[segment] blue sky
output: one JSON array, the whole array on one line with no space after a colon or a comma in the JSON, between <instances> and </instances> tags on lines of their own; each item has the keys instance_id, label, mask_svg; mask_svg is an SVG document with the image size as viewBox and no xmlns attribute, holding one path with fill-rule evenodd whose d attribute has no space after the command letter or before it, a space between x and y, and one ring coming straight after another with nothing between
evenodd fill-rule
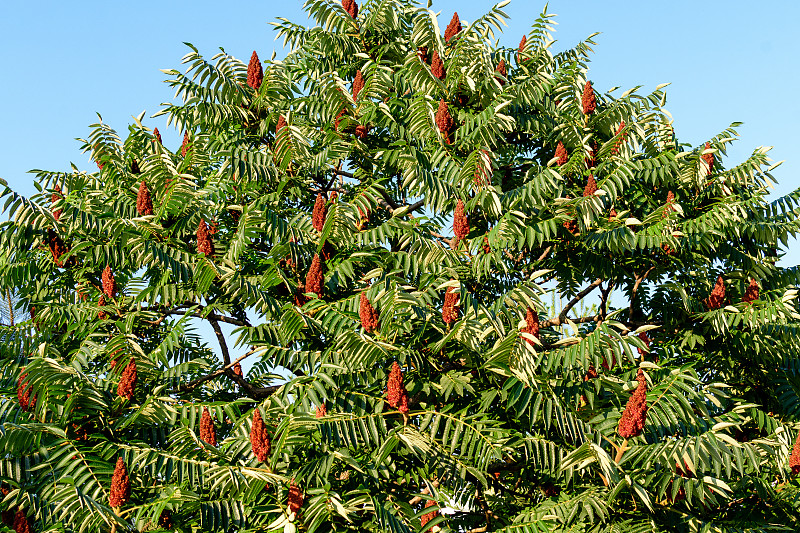
<instances>
[{"instance_id":1,"label":"blue sky","mask_svg":"<svg viewBox=\"0 0 800 533\"><path fill-rule=\"evenodd\" d=\"M306 22L301 0L254 2L166 2L143 0L135 2L84 1L76 2L0 3L0 48L3 52L3 81L0 85L0 176L26 196L34 193L28 169L67 170L71 161L83 170L96 170L74 138L86 136L99 111L106 122L121 131L143 110L148 118L173 96L160 69L180 68L180 58L188 51L182 41L191 42L210 58L220 47L246 61L255 48L263 60L284 52L269 23L279 16L298 22ZM773 173L779 182L775 194L784 194L800 186L800 157L795 148L800 146L798 58L800 54L795 25L800 18L800 3L787 1L707 1L700 3L679 0L668 3L619 1L553 0L547 10L558 15L555 50L569 48L593 32L600 31L589 75L598 91L620 86L623 90L641 84L645 92L669 81L667 109L673 114L679 139L698 145L736 121L745 123L739 130L741 138L729 152L728 167L744 159L759 145L772 146L771 158L787 161ZM500 43L514 48L545 4L515 0L504 9L511 18ZM436 0L432 8L439 12L443 29L456 9L463 20L470 21L485 13L494 2L479 0ZM181 138L162 118L145 120L146 125L159 127L167 144L179 145ZM783 260L786 265L800 263L799 245Z\"/></svg>"}]
</instances>

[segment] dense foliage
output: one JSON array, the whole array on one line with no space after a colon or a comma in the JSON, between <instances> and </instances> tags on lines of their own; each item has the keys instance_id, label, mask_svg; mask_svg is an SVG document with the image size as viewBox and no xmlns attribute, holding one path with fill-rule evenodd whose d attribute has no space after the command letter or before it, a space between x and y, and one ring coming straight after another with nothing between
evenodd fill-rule
<instances>
[{"instance_id":1,"label":"dense foliage","mask_svg":"<svg viewBox=\"0 0 800 533\"><path fill-rule=\"evenodd\" d=\"M279 18L275 28L292 49L285 59L262 62L254 52L248 64L223 53L207 61L194 48L184 59L186 71L166 71L179 99L160 111L185 137L174 151L139 117L123 137L102 121L94 125L84 145L99 171L35 172L39 194L27 199L3 187L5 221L0 226L0 289L12 307L31 316L2 326L0 432L3 522L17 531L472 531L793 531L800 528L800 442L795 446L800 413L797 269L777 266L781 246L799 233L800 191L769 202L769 161L763 148L733 167L722 163L737 124L693 148L677 140L660 86L651 94L599 92L587 79L591 38L564 52L552 52L551 14L538 17L517 50L492 45L505 17L500 4L471 24L454 15L443 34L434 12L412 0L306 0L312 29ZM197 329L208 328L215 342L205 343Z\"/></svg>"}]
</instances>

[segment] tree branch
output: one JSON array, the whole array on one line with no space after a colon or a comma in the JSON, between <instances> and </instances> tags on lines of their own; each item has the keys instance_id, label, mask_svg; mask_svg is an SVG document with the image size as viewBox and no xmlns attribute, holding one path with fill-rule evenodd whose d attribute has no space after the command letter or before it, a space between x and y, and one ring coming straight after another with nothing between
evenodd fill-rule
<instances>
[{"instance_id":1,"label":"tree branch","mask_svg":"<svg viewBox=\"0 0 800 533\"><path fill-rule=\"evenodd\" d=\"M542 323L540 327L548 327L560 325L567 321L567 315L572 308L579 302L596 288L602 284L603 278L599 278L586 288L578 293L562 310L559 316L556 318L548 320ZM592 317L591 320L576 319L572 322L582 322L595 321L597 317ZM586 319L590 317L582 317Z\"/></svg>"},{"instance_id":2,"label":"tree branch","mask_svg":"<svg viewBox=\"0 0 800 533\"><path fill-rule=\"evenodd\" d=\"M643 280L648 276L650 272L656 268L655 264L640 276L635 276L635 282L632 290L631 295L629 310L629 321L632 321L633 317L635 302L638 289Z\"/></svg>"}]
</instances>

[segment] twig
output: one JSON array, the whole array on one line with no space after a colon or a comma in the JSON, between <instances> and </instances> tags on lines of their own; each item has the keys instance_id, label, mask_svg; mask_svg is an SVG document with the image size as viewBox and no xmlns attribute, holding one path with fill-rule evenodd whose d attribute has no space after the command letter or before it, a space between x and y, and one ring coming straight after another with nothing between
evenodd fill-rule
<instances>
[{"instance_id":1,"label":"twig","mask_svg":"<svg viewBox=\"0 0 800 533\"><path fill-rule=\"evenodd\" d=\"M635 282L631 294L629 310L629 321L632 321L633 317L635 302L638 289L643 280L647 277L652 270L655 269L655 265L647 270L643 275L639 276L635 276Z\"/></svg>"},{"instance_id":2,"label":"twig","mask_svg":"<svg viewBox=\"0 0 800 533\"><path fill-rule=\"evenodd\" d=\"M560 325L567 321L567 315L572 308L573 307L602 283L603 279L599 278L586 288L578 293L562 310L560 314L557 318L547 320L541 324L541 327L548 327ZM592 318L592 320L584 320L578 319L572 321L574 322L582 322L593 321L597 318Z\"/></svg>"}]
</instances>

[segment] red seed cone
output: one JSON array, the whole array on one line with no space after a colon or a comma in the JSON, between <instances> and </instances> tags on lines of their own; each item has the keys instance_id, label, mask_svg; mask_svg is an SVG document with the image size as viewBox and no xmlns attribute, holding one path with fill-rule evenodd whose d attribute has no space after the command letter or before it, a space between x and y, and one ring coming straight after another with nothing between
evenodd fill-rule
<instances>
[{"instance_id":1,"label":"red seed cone","mask_svg":"<svg viewBox=\"0 0 800 533\"><path fill-rule=\"evenodd\" d=\"M257 91L260 87L263 81L263 69L259 58L256 51L253 51L248 65L247 76L247 85Z\"/></svg>"},{"instance_id":2,"label":"red seed cone","mask_svg":"<svg viewBox=\"0 0 800 533\"><path fill-rule=\"evenodd\" d=\"M709 309L718 309L722 307L725 301L726 294L724 281L722 277L718 276L716 283L710 295L706 301L706 304Z\"/></svg>"},{"instance_id":3,"label":"red seed cone","mask_svg":"<svg viewBox=\"0 0 800 533\"><path fill-rule=\"evenodd\" d=\"M444 99L441 99L435 118L437 127L443 135L448 145L450 142L449 133L454 129L454 121L449 112L448 106Z\"/></svg>"},{"instance_id":4,"label":"red seed cone","mask_svg":"<svg viewBox=\"0 0 800 533\"><path fill-rule=\"evenodd\" d=\"M457 305L458 300L458 296L453 287L449 287L446 292L442 311L442 317L444 322L449 325L455 322L458 318L459 313Z\"/></svg>"},{"instance_id":5,"label":"red seed cone","mask_svg":"<svg viewBox=\"0 0 800 533\"><path fill-rule=\"evenodd\" d=\"M276 136L280 130L287 126L286 118L282 115L280 115L277 122L276 127Z\"/></svg>"},{"instance_id":6,"label":"red seed cone","mask_svg":"<svg viewBox=\"0 0 800 533\"><path fill-rule=\"evenodd\" d=\"M395 361L391 368L387 383L387 401L391 407L398 409L401 413L407 413L409 409L408 406L408 394L404 384L403 373L398 363Z\"/></svg>"},{"instance_id":7,"label":"red seed cone","mask_svg":"<svg viewBox=\"0 0 800 533\"><path fill-rule=\"evenodd\" d=\"M197 252L203 254L209 258L214 258L214 247L208 226L205 220L201 219L196 232L197 242Z\"/></svg>"},{"instance_id":8,"label":"red seed cone","mask_svg":"<svg viewBox=\"0 0 800 533\"><path fill-rule=\"evenodd\" d=\"M594 176L590 174L585 187L583 194L584 197L592 196L598 189Z\"/></svg>"},{"instance_id":9,"label":"red seed cone","mask_svg":"<svg viewBox=\"0 0 800 533\"><path fill-rule=\"evenodd\" d=\"M346 109L342 108L338 114L336 116L334 120L334 126L337 131L339 130L339 125L342 120L346 115Z\"/></svg>"},{"instance_id":10,"label":"red seed cone","mask_svg":"<svg viewBox=\"0 0 800 533\"><path fill-rule=\"evenodd\" d=\"M596 97L590 81L587 81L584 87L582 98L582 110L585 115L590 115L595 111L596 107Z\"/></svg>"},{"instance_id":11,"label":"red seed cone","mask_svg":"<svg viewBox=\"0 0 800 533\"><path fill-rule=\"evenodd\" d=\"M503 77L501 78L497 78L501 85L505 85L506 81L504 78L507 77L507 68L505 60L502 58L496 67L495 71Z\"/></svg>"},{"instance_id":12,"label":"red seed cone","mask_svg":"<svg viewBox=\"0 0 800 533\"><path fill-rule=\"evenodd\" d=\"M426 63L428 62L428 48L423 46L424 47L419 47L417 51L417 55L421 62Z\"/></svg>"},{"instance_id":13,"label":"red seed cone","mask_svg":"<svg viewBox=\"0 0 800 533\"><path fill-rule=\"evenodd\" d=\"M468 235L470 229L467 217L464 210L464 202L459 198L454 212L453 229L455 235L457 239L462 240Z\"/></svg>"},{"instance_id":14,"label":"red seed cone","mask_svg":"<svg viewBox=\"0 0 800 533\"><path fill-rule=\"evenodd\" d=\"M304 499L301 491L294 481L293 481L290 486L287 498L287 505L290 513L295 513L295 514L299 511L303 504Z\"/></svg>"},{"instance_id":15,"label":"red seed cone","mask_svg":"<svg viewBox=\"0 0 800 533\"><path fill-rule=\"evenodd\" d=\"M324 403L316 407L315 414L315 418L318 419L324 418L327 414L327 409L325 404Z\"/></svg>"},{"instance_id":16,"label":"red seed cone","mask_svg":"<svg viewBox=\"0 0 800 533\"><path fill-rule=\"evenodd\" d=\"M17 509L16 513L15 513L13 522L13 526L15 533L31 533L31 528L29 520L25 512L21 509Z\"/></svg>"},{"instance_id":17,"label":"red seed cone","mask_svg":"<svg viewBox=\"0 0 800 533\"><path fill-rule=\"evenodd\" d=\"M483 243L482 247L484 254L487 254L491 253L491 247L487 235L485 235L483 239Z\"/></svg>"},{"instance_id":18,"label":"red seed cone","mask_svg":"<svg viewBox=\"0 0 800 533\"><path fill-rule=\"evenodd\" d=\"M61 258L64 254L68 252L66 245L57 233L49 227L47 231L48 239L48 246L54 261L57 267L61 268L64 264Z\"/></svg>"},{"instance_id":19,"label":"red seed cone","mask_svg":"<svg viewBox=\"0 0 800 533\"><path fill-rule=\"evenodd\" d=\"M356 74L354 80L352 84L352 91L353 99L357 100L359 94L364 87L365 83L362 72L359 68Z\"/></svg>"},{"instance_id":20,"label":"red seed cone","mask_svg":"<svg viewBox=\"0 0 800 533\"><path fill-rule=\"evenodd\" d=\"M312 217L312 225L318 232L322 232L324 225L326 217L326 202L324 197L321 193L317 195L313 210Z\"/></svg>"},{"instance_id":21,"label":"red seed cone","mask_svg":"<svg viewBox=\"0 0 800 533\"><path fill-rule=\"evenodd\" d=\"M461 32L462 28L459 17L457 12L455 12L450 22L446 28L444 36L446 42L448 42L456 35Z\"/></svg>"},{"instance_id":22,"label":"red seed cone","mask_svg":"<svg viewBox=\"0 0 800 533\"><path fill-rule=\"evenodd\" d=\"M137 211L140 216L154 215L152 201L149 190L144 179L142 180L138 191L137 200Z\"/></svg>"},{"instance_id":23,"label":"red seed cone","mask_svg":"<svg viewBox=\"0 0 800 533\"><path fill-rule=\"evenodd\" d=\"M217 446L216 431L215 426L207 407L204 407L201 417L200 424L200 438L207 443L213 446Z\"/></svg>"},{"instance_id":24,"label":"red seed cone","mask_svg":"<svg viewBox=\"0 0 800 533\"><path fill-rule=\"evenodd\" d=\"M527 36L525 35L524 34L519 44L517 56L517 60L518 64L521 64L524 60L525 62L524 53L527 42Z\"/></svg>"},{"instance_id":25,"label":"red seed cone","mask_svg":"<svg viewBox=\"0 0 800 533\"><path fill-rule=\"evenodd\" d=\"M574 235L578 233L579 231L579 227L578 223L576 219L573 219L566 221L563 223L563 227L567 229L570 233Z\"/></svg>"},{"instance_id":26,"label":"red seed cone","mask_svg":"<svg viewBox=\"0 0 800 533\"><path fill-rule=\"evenodd\" d=\"M617 431L620 436L626 439L640 435L642 433L646 419L647 410L648 410L646 397L647 395L647 384L642 370L640 369L637 374L637 379L639 384L627 403L619 422Z\"/></svg>"},{"instance_id":27,"label":"red seed cone","mask_svg":"<svg viewBox=\"0 0 800 533\"><path fill-rule=\"evenodd\" d=\"M755 300L759 300L759 286L755 279L751 278L748 286L742 298L742 301L749 304Z\"/></svg>"},{"instance_id":28,"label":"red seed cone","mask_svg":"<svg viewBox=\"0 0 800 533\"><path fill-rule=\"evenodd\" d=\"M137 367L133 357L123 371L118 385L117 394L119 396L131 400L133 397L137 380Z\"/></svg>"},{"instance_id":29,"label":"red seed cone","mask_svg":"<svg viewBox=\"0 0 800 533\"><path fill-rule=\"evenodd\" d=\"M108 318L108 314L104 311L101 309L98 313L98 319L101 320L105 320ZM102 295L99 298L98 303L98 307L106 307L106 302L105 297L106 296Z\"/></svg>"},{"instance_id":30,"label":"red seed cone","mask_svg":"<svg viewBox=\"0 0 800 533\"><path fill-rule=\"evenodd\" d=\"M596 164L596 157L599 149L599 145L596 141L592 141L591 147L587 157L585 159L585 163L588 168L593 168Z\"/></svg>"},{"instance_id":31,"label":"red seed cone","mask_svg":"<svg viewBox=\"0 0 800 533\"><path fill-rule=\"evenodd\" d=\"M25 373L23 367L23 371L18 379L17 392L18 401L23 411L32 411L35 407L35 406L38 397L34 396L31 399L31 390L30 385L27 379L27 373Z\"/></svg>"},{"instance_id":32,"label":"red seed cone","mask_svg":"<svg viewBox=\"0 0 800 533\"><path fill-rule=\"evenodd\" d=\"M55 204L55 203L63 198L61 186L57 183L54 188L54 192L51 195L51 206ZM59 221L62 211L61 209L56 209L52 212L55 220Z\"/></svg>"},{"instance_id":33,"label":"red seed cone","mask_svg":"<svg viewBox=\"0 0 800 533\"><path fill-rule=\"evenodd\" d=\"M617 154L624 141L624 137L621 133L625 126L625 122L622 120L617 130L615 135L617 138L611 152L612 155Z\"/></svg>"},{"instance_id":34,"label":"red seed cone","mask_svg":"<svg viewBox=\"0 0 800 533\"><path fill-rule=\"evenodd\" d=\"M566 149L561 141L559 141L556 148L555 154L555 158L557 158L557 165L562 166L568 162L568 153Z\"/></svg>"},{"instance_id":35,"label":"red seed cone","mask_svg":"<svg viewBox=\"0 0 800 533\"><path fill-rule=\"evenodd\" d=\"M181 149L181 154L184 158L188 152L190 144L188 131L186 131L182 142Z\"/></svg>"},{"instance_id":36,"label":"red seed cone","mask_svg":"<svg viewBox=\"0 0 800 533\"><path fill-rule=\"evenodd\" d=\"M586 373L584 377L584 381L589 381L590 379L594 379L598 377L599 377L599 375L596 369L593 365L589 365L589 366Z\"/></svg>"},{"instance_id":37,"label":"red seed cone","mask_svg":"<svg viewBox=\"0 0 800 533\"><path fill-rule=\"evenodd\" d=\"M800 474L800 432L798 432L798 435L794 444L792 452L789 459L788 465L791 470L792 477Z\"/></svg>"},{"instance_id":38,"label":"red seed cone","mask_svg":"<svg viewBox=\"0 0 800 533\"><path fill-rule=\"evenodd\" d=\"M112 478L109 496L109 503L112 508L118 508L124 505L130 497L131 489L130 479L128 473L125 463L120 456L117 460Z\"/></svg>"},{"instance_id":39,"label":"red seed cone","mask_svg":"<svg viewBox=\"0 0 800 533\"><path fill-rule=\"evenodd\" d=\"M362 326L367 333L371 333L379 327L379 314L377 311L372 305L367 297L365 292L362 292L360 296L359 313Z\"/></svg>"},{"instance_id":40,"label":"red seed cone","mask_svg":"<svg viewBox=\"0 0 800 533\"><path fill-rule=\"evenodd\" d=\"M110 265L106 265L105 269L103 270L101 278L102 284L102 288L103 292L108 298L113 300L115 298L117 290L115 279L111 270Z\"/></svg>"},{"instance_id":41,"label":"red seed cone","mask_svg":"<svg viewBox=\"0 0 800 533\"><path fill-rule=\"evenodd\" d=\"M311 265L307 274L304 293L316 293L320 299L323 295L324 276L323 275L323 264L318 254L315 254Z\"/></svg>"},{"instance_id":42,"label":"red seed cone","mask_svg":"<svg viewBox=\"0 0 800 533\"><path fill-rule=\"evenodd\" d=\"M360 139L365 139L369 133L370 127L365 125L357 125L355 129L355 135Z\"/></svg>"},{"instance_id":43,"label":"red seed cone","mask_svg":"<svg viewBox=\"0 0 800 533\"><path fill-rule=\"evenodd\" d=\"M712 153L708 153L701 156L703 161L707 164L708 168L707 174L711 174L713 168L714 162L714 157ZM705 149L711 149L710 142L705 142Z\"/></svg>"},{"instance_id":44,"label":"red seed cone","mask_svg":"<svg viewBox=\"0 0 800 533\"><path fill-rule=\"evenodd\" d=\"M241 364L238 362L234 364L232 368L234 375L241 377L243 377L243 372Z\"/></svg>"},{"instance_id":45,"label":"red seed cone","mask_svg":"<svg viewBox=\"0 0 800 533\"><path fill-rule=\"evenodd\" d=\"M526 326L522 330L522 332L530 335L536 338L540 338L540 323L538 313L533 310L532 308L528 307L526 313ZM530 344L534 344L534 341L527 339L525 340Z\"/></svg>"},{"instance_id":46,"label":"red seed cone","mask_svg":"<svg viewBox=\"0 0 800 533\"><path fill-rule=\"evenodd\" d=\"M434 50L431 65L431 70L433 75L440 80L444 80L446 76L446 70L443 62L440 56L437 51Z\"/></svg>"},{"instance_id":47,"label":"red seed cone","mask_svg":"<svg viewBox=\"0 0 800 533\"><path fill-rule=\"evenodd\" d=\"M358 5L355 0L342 0L342 5L346 12L354 19L356 19L358 14Z\"/></svg>"},{"instance_id":48,"label":"red seed cone","mask_svg":"<svg viewBox=\"0 0 800 533\"><path fill-rule=\"evenodd\" d=\"M260 462L267 462L271 451L271 442L264 423L259 410L255 409L253 413L253 420L250 435L251 447L254 454Z\"/></svg>"},{"instance_id":49,"label":"red seed cone","mask_svg":"<svg viewBox=\"0 0 800 533\"><path fill-rule=\"evenodd\" d=\"M649 349L650 343L650 339L646 332L641 332L643 333L638 334L638 336L645 344ZM637 348L637 350L640 356L644 357L646 352L642 349L641 348Z\"/></svg>"},{"instance_id":50,"label":"red seed cone","mask_svg":"<svg viewBox=\"0 0 800 533\"><path fill-rule=\"evenodd\" d=\"M429 522L434 519L440 514L438 510L433 510L433 511L426 513L420 517L421 526L425 526ZM436 506L437 502L433 500L427 500L425 506L426 510L429 507Z\"/></svg>"},{"instance_id":51,"label":"red seed cone","mask_svg":"<svg viewBox=\"0 0 800 533\"><path fill-rule=\"evenodd\" d=\"M154 141L158 141L158 144L163 144L161 135L158 129L159 128L154 128L153 133Z\"/></svg>"},{"instance_id":52,"label":"red seed cone","mask_svg":"<svg viewBox=\"0 0 800 533\"><path fill-rule=\"evenodd\" d=\"M667 199L666 201L664 213L664 217L665 219L669 212L675 211L673 205L675 202L675 196L672 191L668 191Z\"/></svg>"}]
</instances>

